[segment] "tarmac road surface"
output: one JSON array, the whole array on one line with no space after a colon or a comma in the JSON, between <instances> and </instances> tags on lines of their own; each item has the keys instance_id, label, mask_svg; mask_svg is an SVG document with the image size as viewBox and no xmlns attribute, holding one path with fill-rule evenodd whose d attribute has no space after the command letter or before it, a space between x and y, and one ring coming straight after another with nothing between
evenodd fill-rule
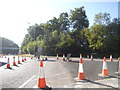
<instances>
[{"instance_id":1,"label":"tarmac road surface","mask_svg":"<svg viewBox=\"0 0 120 90\"><path fill-rule=\"evenodd\" d=\"M38 81L39 67L39 60L35 59L31 60L30 58L27 58L27 61L22 63L17 66L12 66L12 69L6 69L6 64L5 64L0 67L2 69L0 69L2 73L2 88L32 88L36 86L37 86ZM48 58L48 60L47 61L43 61L44 63L44 69L46 80L48 86L54 88L68 88L73 87L76 82L74 78L76 78L78 74L79 60L79 58L72 58L72 61L69 62L65 61L63 63L62 59L57 60L56 58ZM88 59L83 59L83 62L85 77L88 79L92 81L100 80L104 80L104 78L99 77L98 74L100 74L102 70L102 61L101 59L97 59L93 61L91 61ZM113 73L117 71L117 67L118 63L116 59L115 61L112 62L108 61L107 63L110 76L117 78L116 77L118 76ZM0 60L3 62L3 59ZM5 61L5 58L4 59Z\"/></svg>"}]
</instances>

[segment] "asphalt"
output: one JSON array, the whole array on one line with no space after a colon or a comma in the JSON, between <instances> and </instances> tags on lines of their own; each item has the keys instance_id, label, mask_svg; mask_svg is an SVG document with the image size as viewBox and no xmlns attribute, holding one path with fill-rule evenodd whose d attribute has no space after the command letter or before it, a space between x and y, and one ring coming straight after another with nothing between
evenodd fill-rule
<instances>
[{"instance_id":1,"label":"asphalt","mask_svg":"<svg viewBox=\"0 0 120 90\"><path fill-rule=\"evenodd\" d=\"M37 86L39 71L39 61L36 59L30 60L32 59L28 58L27 61L22 63L17 66L12 66L12 69L6 69L6 64L2 64L0 68L1 68L2 76L2 88L33 88L36 84ZM53 88L65 88L72 87L76 81L73 79L77 77L78 73L79 62L79 58L72 58L72 61L68 62L66 61L62 61L62 58L58 60L55 59L57 58L48 58L48 60L46 61L42 61L44 62L44 66L45 74L47 85ZM85 77L86 78L92 81L101 80L105 79L100 77L97 75L100 74L102 70L102 59L98 59L93 61L91 61L88 59L83 59L83 65L84 69ZM107 63L109 72L109 75L112 77L117 77L114 72L116 72L118 67L118 62L116 61L111 61L113 62L108 61ZM7 63L3 61L7 59L7 58L3 60L2 61L1 59L2 63Z\"/></svg>"},{"instance_id":2,"label":"asphalt","mask_svg":"<svg viewBox=\"0 0 120 90\"><path fill-rule=\"evenodd\" d=\"M31 60L29 58L29 60L22 63L16 66L13 66L11 65L12 68L11 69L7 69L6 67L6 63L5 65L1 67L2 73L2 88L17 88L25 82L34 75L36 75L39 73L35 71L38 71L38 67L39 63L38 65L37 61Z\"/></svg>"},{"instance_id":3,"label":"asphalt","mask_svg":"<svg viewBox=\"0 0 120 90\"><path fill-rule=\"evenodd\" d=\"M92 61L85 59L83 59L83 67L85 75L85 79L86 78L93 81L102 79L104 78L102 78L97 75L100 74L102 71L102 66L103 62L104 61L100 60L96 61L98 60ZM79 63L79 58L77 59L71 59L73 60L69 62L65 61L66 62L61 62L67 70L69 70L71 74L71 78L72 76L73 78L77 77L78 73ZM118 67L118 62L114 61L112 62L108 61L107 63L109 74L110 76L117 77L117 75L113 72L116 72Z\"/></svg>"}]
</instances>

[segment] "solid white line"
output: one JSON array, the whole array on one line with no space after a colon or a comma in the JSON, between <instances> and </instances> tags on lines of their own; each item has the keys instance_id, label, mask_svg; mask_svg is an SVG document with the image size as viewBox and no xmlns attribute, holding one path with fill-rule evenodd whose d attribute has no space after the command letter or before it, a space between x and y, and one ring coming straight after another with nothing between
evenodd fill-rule
<instances>
[{"instance_id":1,"label":"solid white line","mask_svg":"<svg viewBox=\"0 0 120 90\"><path fill-rule=\"evenodd\" d=\"M20 86L19 88L22 88L30 82L36 75L33 76Z\"/></svg>"}]
</instances>

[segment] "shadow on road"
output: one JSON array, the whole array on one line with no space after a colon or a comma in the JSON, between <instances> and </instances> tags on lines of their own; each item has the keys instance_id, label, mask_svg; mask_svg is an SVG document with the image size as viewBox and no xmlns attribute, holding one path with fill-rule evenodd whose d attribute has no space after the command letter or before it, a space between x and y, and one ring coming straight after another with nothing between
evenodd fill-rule
<instances>
[{"instance_id":1,"label":"shadow on road","mask_svg":"<svg viewBox=\"0 0 120 90\"><path fill-rule=\"evenodd\" d=\"M69 61L67 62L79 63L79 61Z\"/></svg>"},{"instance_id":2,"label":"shadow on road","mask_svg":"<svg viewBox=\"0 0 120 90\"><path fill-rule=\"evenodd\" d=\"M0 62L0 67L6 64L8 63L2 62Z\"/></svg>"},{"instance_id":3,"label":"shadow on road","mask_svg":"<svg viewBox=\"0 0 120 90\"><path fill-rule=\"evenodd\" d=\"M118 89L118 88L108 85L97 82L96 82L89 80L87 81L94 84L95 84L104 86L116 89Z\"/></svg>"},{"instance_id":4,"label":"shadow on road","mask_svg":"<svg viewBox=\"0 0 120 90\"><path fill-rule=\"evenodd\" d=\"M46 60L49 62L55 62L57 60Z\"/></svg>"},{"instance_id":5,"label":"shadow on road","mask_svg":"<svg viewBox=\"0 0 120 90\"><path fill-rule=\"evenodd\" d=\"M3 68L5 69L14 70L16 69L10 68Z\"/></svg>"}]
</instances>

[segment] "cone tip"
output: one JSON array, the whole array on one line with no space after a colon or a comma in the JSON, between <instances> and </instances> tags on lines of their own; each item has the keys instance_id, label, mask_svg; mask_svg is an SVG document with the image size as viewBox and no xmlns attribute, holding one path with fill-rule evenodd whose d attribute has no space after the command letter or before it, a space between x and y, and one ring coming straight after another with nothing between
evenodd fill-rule
<instances>
[{"instance_id":1,"label":"cone tip","mask_svg":"<svg viewBox=\"0 0 120 90\"><path fill-rule=\"evenodd\" d=\"M106 57L104 57L104 61L106 62Z\"/></svg>"}]
</instances>

